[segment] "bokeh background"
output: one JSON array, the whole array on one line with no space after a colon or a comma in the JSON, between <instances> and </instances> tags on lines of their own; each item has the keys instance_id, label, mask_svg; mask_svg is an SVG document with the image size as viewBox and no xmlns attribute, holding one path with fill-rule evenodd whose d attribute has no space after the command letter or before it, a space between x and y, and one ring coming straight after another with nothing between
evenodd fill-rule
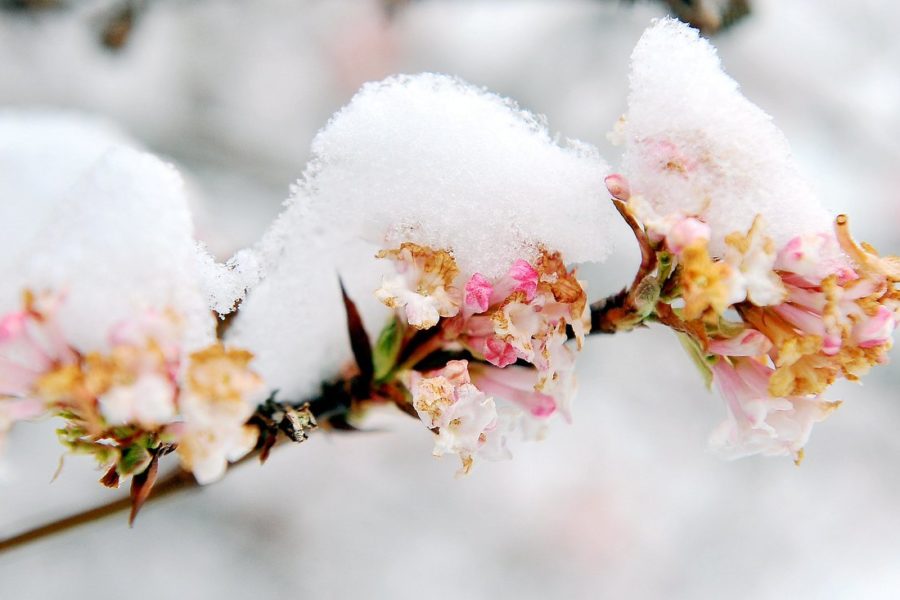
<instances>
[{"instance_id":1,"label":"bokeh background","mask_svg":"<svg viewBox=\"0 0 900 600\"><path fill-rule=\"evenodd\" d=\"M149 503L130 531L122 514L0 556L0 598L175 598L900 598L900 368L883 366L861 385L837 385L830 396L847 401L831 419L817 426L799 469L788 459L753 458L726 463L706 452L706 435L725 414L719 400L707 392L672 335L653 329L613 338L591 339L582 357L574 424L556 426L542 443L519 445L511 462L479 464L469 477L457 481L453 459L435 460L419 424L395 414L374 415L367 434L317 434L305 445L278 449L265 467L241 466L219 484ZM0 107L98 114L177 165L191 185L198 236L222 259L259 238L303 170L313 134L365 83L394 73L447 72L515 99L524 107L547 116L551 131L597 145L614 165L618 155L604 137L625 106L629 52L651 19L667 13L666 3L605 0L488 1L238 0L0 1ZM853 214L856 234L884 251L900 252L900 4L887 0L750 0L751 14L712 37L726 67L747 96L773 115L829 209ZM23 424L13 431L0 466L0 538L111 499L88 460L72 456L51 485L60 454L51 423ZM586 269L598 296L628 282L637 257L627 244L602 271ZM718 7L720 0L690 3Z\"/></svg>"}]
</instances>

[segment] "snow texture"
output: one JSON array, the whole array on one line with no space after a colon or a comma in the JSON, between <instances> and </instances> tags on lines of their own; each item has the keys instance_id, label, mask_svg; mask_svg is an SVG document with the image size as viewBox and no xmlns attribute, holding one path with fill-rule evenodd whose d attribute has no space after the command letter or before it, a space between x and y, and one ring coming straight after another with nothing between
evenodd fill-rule
<instances>
[{"instance_id":1,"label":"snow texture","mask_svg":"<svg viewBox=\"0 0 900 600\"><path fill-rule=\"evenodd\" d=\"M260 370L270 386L291 398L309 395L350 357L338 284L339 272L375 336L389 313L371 299L386 261L373 261L375 251L409 241L452 251L464 274L478 271L490 277L504 272L517 258L534 258L540 246L559 251L571 262L600 261L609 253L608 228L617 219L604 191L603 180L609 169L594 149L574 141L563 148L554 142L542 120L504 99L445 75L396 76L364 87L347 107L338 112L313 141L313 158L286 209L256 249L235 266L251 273L244 261L255 261L265 277L243 304L227 339L256 353Z\"/></svg>"},{"instance_id":2,"label":"snow texture","mask_svg":"<svg viewBox=\"0 0 900 600\"><path fill-rule=\"evenodd\" d=\"M66 112L2 109L0 113L0 235L4 249L0 254L0 276L7 282L9 269L21 260L20 251L46 221L68 188L109 149L118 146L136 147L136 143L107 121ZM0 308L8 310L8 285L3 285L0 300ZM13 301L18 301L18 291L14 291Z\"/></svg>"},{"instance_id":3,"label":"snow texture","mask_svg":"<svg viewBox=\"0 0 900 600\"><path fill-rule=\"evenodd\" d=\"M633 52L627 115L612 136L624 142L623 170L635 193L643 195L662 216L678 211L703 217L713 229L712 251L719 255L724 249L724 236L736 230L747 230L758 212L765 218L770 236L780 245L796 235L829 230L831 220L808 183L799 173L785 137L768 115L740 94L737 83L723 72L715 49L693 29L673 19L661 19L644 33Z\"/></svg>"},{"instance_id":4,"label":"snow texture","mask_svg":"<svg viewBox=\"0 0 900 600\"><path fill-rule=\"evenodd\" d=\"M79 177L77 183L66 192L48 221L25 247L12 287L7 280L3 288L62 291L66 294L59 319L68 340L82 352L107 348L107 336L115 324L140 318L144 311L172 309L183 318L182 346L186 352L208 345L214 338L215 320L208 308L206 295L200 286L198 247L192 236L192 224L182 181L175 169L149 154L119 145L109 150ZM28 200L24 199L17 206L27 208Z\"/></svg>"},{"instance_id":5,"label":"snow texture","mask_svg":"<svg viewBox=\"0 0 900 600\"><path fill-rule=\"evenodd\" d=\"M490 277L503 273L517 258L534 258L540 245L560 251L571 262L601 261L609 252L608 231L615 215L602 186L608 167L593 148L575 142L560 148L552 139L542 119L518 108L514 103L450 77L432 74L400 76L364 86L349 104L337 113L313 141L313 158L299 191L327 221L383 247L395 247L405 240L452 251L463 273L479 271Z\"/></svg>"}]
</instances>

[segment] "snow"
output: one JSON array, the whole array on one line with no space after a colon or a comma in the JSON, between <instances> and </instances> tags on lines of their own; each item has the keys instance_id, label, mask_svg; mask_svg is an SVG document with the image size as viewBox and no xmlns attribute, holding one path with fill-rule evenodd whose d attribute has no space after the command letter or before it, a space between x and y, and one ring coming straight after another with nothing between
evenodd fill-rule
<instances>
[{"instance_id":1,"label":"snow","mask_svg":"<svg viewBox=\"0 0 900 600\"><path fill-rule=\"evenodd\" d=\"M138 143L130 138L109 121L72 112L41 110L16 110L0 108L0 216L0 237L3 241L4 251L0 253L0 276L5 279L8 269L21 260L20 251L47 220L67 190L76 182L83 172L95 163L111 148L119 146L137 147ZM8 300L5 295L8 286L3 286L0 308L8 309Z\"/></svg>"},{"instance_id":2,"label":"snow","mask_svg":"<svg viewBox=\"0 0 900 600\"><path fill-rule=\"evenodd\" d=\"M507 100L445 75L400 76L365 86L346 107L337 113L313 142L313 158L299 191L326 220L387 249L408 241L451 251L463 272L481 272L490 277L503 273L516 258L534 258L540 245L561 252L571 262L601 261L609 253L608 231L615 215L601 184L609 169L596 150L578 142L558 147L543 121Z\"/></svg>"},{"instance_id":3,"label":"snow","mask_svg":"<svg viewBox=\"0 0 900 600\"><path fill-rule=\"evenodd\" d=\"M198 248L192 236L192 225L183 183L176 170L150 154L122 146L110 149L80 176L75 184L66 192L47 221L23 247L12 280L4 281L4 289L63 292L66 296L59 318L68 340L81 351L106 349L108 333L116 323L137 319L147 310L173 310L183 319L185 351L201 348L213 341L215 322L209 309L206 295L200 286ZM16 206L28 210L26 200ZM53 170L47 170L46 176L53 177Z\"/></svg>"},{"instance_id":4,"label":"snow","mask_svg":"<svg viewBox=\"0 0 900 600\"><path fill-rule=\"evenodd\" d=\"M381 270L372 258L378 248L394 248L407 241L451 251L464 273L480 272L490 277L504 273L517 258L534 259L541 247L561 251L570 262L602 261L610 251L609 230L618 218L604 191L603 180L609 169L593 147L575 142L558 146L541 119L519 108L512 102L451 77L432 74L396 77L367 85L333 117L312 143L313 157L283 214L256 249L265 278L241 307L229 340L253 351L268 385L290 395L312 393L324 377L335 374L346 354L345 326L337 288L338 273L351 285ZM376 332L389 312L367 308L370 327ZM368 306L377 284L357 295Z\"/></svg>"},{"instance_id":5,"label":"snow","mask_svg":"<svg viewBox=\"0 0 900 600\"><path fill-rule=\"evenodd\" d=\"M734 231L746 232L757 214L762 214L767 224L767 232L779 246L798 234L827 231L831 220L808 181L801 174L792 157L789 144L770 117L741 94L737 83L723 72L715 48L692 28L671 19L659 20L644 33L633 52L627 115L612 136L625 142L622 169L635 193L642 195L662 216L676 212L702 217L712 227L711 251L720 256L724 250L724 237Z\"/></svg>"},{"instance_id":6,"label":"snow","mask_svg":"<svg viewBox=\"0 0 900 600\"><path fill-rule=\"evenodd\" d=\"M395 414L369 424L383 431L348 436L319 434L302 446L277 450L263 469L248 464L206 490L148 504L132 530L120 515L10 554L0 567L4 590L14 596L97 598L96 580L140 598L157 598L157 586L133 586L135 571L177 579L181 590L197 598L282 594L287 587L313 596L452 597L781 598L785 597L894 598L898 588L900 480L894 475L899 458L896 363L876 369L863 388L847 385L837 391L846 404L814 435L802 466L770 459L725 463L703 452L705 435L724 409L704 389L668 332L655 329L591 340L579 360L581 393L572 427L540 444L523 447L512 462L481 465L468 480L455 481L429 455L431 441L417 422ZM110 115L157 151L174 153L210 190L220 230L251 244L278 210L287 182L301 171L313 133L345 100L314 58L296 65L296 54L319 50L279 20L294 19L326 39L336 36L317 8L332 2L293 1L294 9L239 27L249 13L269 14L272 1L244 5L215 3L150 3L125 52L109 57L91 37L91 53L50 28L22 19L15 22L24 33L7 37L13 18L0 22L4 55L0 102L86 107ZM754 15L714 41L725 64L746 95L770 111L830 210L850 212L859 237L896 253L900 218L896 96L900 85L897 7L877 2L753 0ZM402 43L396 72L450 71L547 114L555 129L603 147L607 127L624 111L625 65L635 42L661 4L600 2L459 2L423 0L401 9L390 27ZM61 452L50 421L13 430L0 503L7 535L108 501L112 491L99 487L90 461L71 456L59 480L48 486ZM320 265L320 249L311 247L304 256L320 279L281 287L298 315L307 309L303 291L337 293L333 268ZM633 274L636 257L624 243L600 270L584 269L593 289L622 287ZM362 303L377 285L357 276L372 266L359 258L375 252L362 246L341 266L352 295ZM313 355L331 351L311 334L296 352L296 371ZM71 10L45 13L40 19L66 21L94 36L93 25ZM284 228L299 247L320 227L310 222L301 229ZM253 274L275 256L250 262L236 261ZM254 42L269 44L254 68ZM242 74L256 72L255 85L242 87ZM221 40L195 61L213 34ZM461 574L435 583L435 572ZM161 553L175 539L181 550Z\"/></svg>"}]
</instances>

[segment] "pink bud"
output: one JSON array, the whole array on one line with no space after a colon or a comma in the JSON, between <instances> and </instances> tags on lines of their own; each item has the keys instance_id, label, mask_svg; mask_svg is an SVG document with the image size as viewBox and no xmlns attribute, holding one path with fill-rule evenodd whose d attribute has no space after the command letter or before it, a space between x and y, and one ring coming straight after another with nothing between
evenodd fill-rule
<instances>
[{"instance_id":1,"label":"pink bud","mask_svg":"<svg viewBox=\"0 0 900 600\"><path fill-rule=\"evenodd\" d=\"M673 225L666 236L666 240L669 250L676 254L680 254L683 250L698 240L709 240L711 235L711 229L707 224L693 217L685 217Z\"/></svg>"},{"instance_id":2,"label":"pink bud","mask_svg":"<svg viewBox=\"0 0 900 600\"><path fill-rule=\"evenodd\" d=\"M503 368L516 362L517 358L517 354L513 346L494 336L485 338L484 349L484 355L486 360L498 367Z\"/></svg>"},{"instance_id":3,"label":"pink bud","mask_svg":"<svg viewBox=\"0 0 900 600\"><path fill-rule=\"evenodd\" d=\"M539 275L536 269L526 261L520 259L515 261L507 275L516 282L514 289L516 292L521 291L526 294L526 298L529 302L533 299L536 292Z\"/></svg>"},{"instance_id":4,"label":"pink bud","mask_svg":"<svg viewBox=\"0 0 900 600\"><path fill-rule=\"evenodd\" d=\"M483 312L487 310L490 304L490 298L493 291L493 287L489 281L479 273L475 273L465 285L465 302L468 307L475 309L479 312Z\"/></svg>"},{"instance_id":5,"label":"pink bud","mask_svg":"<svg viewBox=\"0 0 900 600\"><path fill-rule=\"evenodd\" d=\"M607 189L612 196L620 201L627 202L630 198L631 193L629 184L626 178L619 174L613 174L605 177L605 182Z\"/></svg>"}]
</instances>

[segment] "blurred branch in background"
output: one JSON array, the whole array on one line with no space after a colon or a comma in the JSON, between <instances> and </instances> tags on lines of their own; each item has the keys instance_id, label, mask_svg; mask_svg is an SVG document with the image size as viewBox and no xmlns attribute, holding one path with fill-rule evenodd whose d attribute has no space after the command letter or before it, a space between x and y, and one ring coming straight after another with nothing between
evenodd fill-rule
<instances>
[{"instance_id":1,"label":"blurred branch in background","mask_svg":"<svg viewBox=\"0 0 900 600\"><path fill-rule=\"evenodd\" d=\"M731 26L749 14L751 10L751 0L657 0L669 7L673 15L699 29L705 35L712 35ZM112 51L118 50L125 46L141 12L146 9L148 3L144 0L122 0L112 4L100 15L99 40L101 44ZM0 0L0 9L25 13L38 13L43 11L69 8L73 6L72 0ZM423 0L382 0L385 13L388 18L392 18L405 7L415 1L419 3ZM632 4L637 0L626 0Z\"/></svg>"},{"instance_id":2,"label":"blurred branch in background","mask_svg":"<svg viewBox=\"0 0 900 600\"><path fill-rule=\"evenodd\" d=\"M113 52L125 46L134 27L139 14L147 8L147 2L143 0L124 0L113 3L98 14L99 43ZM37 14L48 11L57 11L75 7L73 3L68 0L0 0L0 9L12 12L27 14Z\"/></svg>"},{"instance_id":3,"label":"blurred branch in background","mask_svg":"<svg viewBox=\"0 0 900 600\"><path fill-rule=\"evenodd\" d=\"M673 15L699 29L705 35L712 35L731 26L751 13L751 0L657 0L669 7ZM405 6L415 1L418 2L423 0L383 0L384 6L389 18L393 16ZM637 0L627 0L632 4Z\"/></svg>"},{"instance_id":4,"label":"blurred branch in background","mask_svg":"<svg viewBox=\"0 0 900 600\"><path fill-rule=\"evenodd\" d=\"M750 0L662 0L680 20L684 21L699 29L705 35L711 35L727 28L747 16L751 12Z\"/></svg>"}]
</instances>

